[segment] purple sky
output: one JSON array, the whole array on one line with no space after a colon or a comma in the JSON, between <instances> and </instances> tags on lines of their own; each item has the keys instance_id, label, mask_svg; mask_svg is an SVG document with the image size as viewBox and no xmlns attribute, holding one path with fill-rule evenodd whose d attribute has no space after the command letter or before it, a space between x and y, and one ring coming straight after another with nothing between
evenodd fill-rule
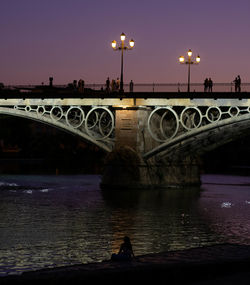
<instances>
[{"instance_id":1,"label":"purple sky","mask_svg":"<svg viewBox=\"0 0 250 285\"><path fill-rule=\"evenodd\" d=\"M205 77L211 77L216 82L231 82L236 75L240 74L243 82L250 82L250 0L212 0L208 1L198 0L128 0L124 1L102 0L0 0L0 32L1 36L0 55L0 82L7 84L39 84L43 82L48 83L49 76L54 76L54 84L66 84L76 79L84 79L86 83L104 83L107 77L114 78L120 75L120 52L114 52L110 44L113 39L118 41L122 32L126 34L128 39L132 38L136 41L134 50L125 52L124 63L124 81L127 82L133 79L135 83L171 83L187 81L187 68L178 63L178 57L185 54L190 47L195 55L199 54L202 62L197 66L191 66L191 82L203 82Z\"/></svg>"}]
</instances>

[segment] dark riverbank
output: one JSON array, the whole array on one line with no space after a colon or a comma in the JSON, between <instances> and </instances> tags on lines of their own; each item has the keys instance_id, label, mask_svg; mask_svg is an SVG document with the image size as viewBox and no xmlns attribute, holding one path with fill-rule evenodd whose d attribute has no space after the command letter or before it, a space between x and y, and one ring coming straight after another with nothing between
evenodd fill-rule
<instances>
[{"instance_id":1,"label":"dark riverbank","mask_svg":"<svg viewBox=\"0 0 250 285\"><path fill-rule=\"evenodd\" d=\"M231 275L235 278L243 278L250 275L250 245L224 244L178 251L173 251L140 256L131 262L120 262L104 261L100 263L84 264L50 269L46 269L24 273L18 276L9 276L0 278L0 284L72 284L92 284L92 282L101 282L101 284L106 284L115 282L118 284L123 284L131 282L140 284L143 282L158 282L155 284L197 284L219 284L224 277L226 281ZM241 279L242 284L246 284Z\"/></svg>"}]
</instances>

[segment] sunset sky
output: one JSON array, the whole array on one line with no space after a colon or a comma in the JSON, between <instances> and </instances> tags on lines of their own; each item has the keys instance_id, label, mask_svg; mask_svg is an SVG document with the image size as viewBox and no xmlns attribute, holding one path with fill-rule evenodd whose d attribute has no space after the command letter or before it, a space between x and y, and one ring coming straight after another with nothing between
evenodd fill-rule
<instances>
[{"instance_id":1,"label":"sunset sky","mask_svg":"<svg viewBox=\"0 0 250 285\"><path fill-rule=\"evenodd\" d=\"M132 78L135 83L174 83L187 81L187 67L179 64L177 59L181 55L186 55L187 49L192 49L194 56L199 54L202 62L197 66L191 66L191 82L203 82L205 77L211 77L216 82L231 82L236 75L240 74L243 82L250 82L250 0L212 0L208 1L200 0L128 0L124 1L102 0L0 0L0 32L1 36L0 55L0 82L7 84L39 84L43 82L48 83L48 78L53 75L55 84L66 84L75 80L84 79L86 83L104 83L107 77L114 78L120 75L120 52L114 52L111 47L111 40L119 41L121 32L126 33L128 41L131 37L136 41L134 50L125 52L124 63L124 81L128 83Z\"/></svg>"}]
</instances>

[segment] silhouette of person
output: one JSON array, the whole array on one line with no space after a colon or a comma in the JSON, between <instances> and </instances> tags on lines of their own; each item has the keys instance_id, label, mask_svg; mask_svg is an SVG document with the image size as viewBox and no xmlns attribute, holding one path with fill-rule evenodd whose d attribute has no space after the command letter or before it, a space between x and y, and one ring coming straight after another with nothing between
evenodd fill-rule
<instances>
[{"instance_id":1,"label":"silhouette of person","mask_svg":"<svg viewBox=\"0 0 250 285\"><path fill-rule=\"evenodd\" d=\"M120 86L120 82L119 78L117 78L116 83L116 90L118 91Z\"/></svg>"},{"instance_id":2,"label":"silhouette of person","mask_svg":"<svg viewBox=\"0 0 250 285\"><path fill-rule=\"evenodd\" d=\"M238 75L237 79L238 83L237 81L238 85L237 83L238 87L238 92L241 92L241 80L240 75Z\"/></svg>"},{"instance_id":3,"label":"silhouette of person","mask_svg":"<svg viewBox=\"0 0 250 285\"><path fill-rule=\"evenodd\" d=\"M73 80L73 87L75 91L77 88L77 80Z\"/></svg>"},{"instance_id":4,"label":"silhouette of person","mask_svg":"<svg viewBox=\"0 0 250 285\"><path fill-rule=\"evenodd\" d=\"M112 254L111 259L111 260L118 261L129 261L134 257L135 257L133 252L132 245L128 236L125 236L123 240L124 241L120 246L120 248L118 254Z\"/></svg>"},{"instance_id":5,"label":"silhouette of person","mask_svg":"<svg viewBox=\"0 0 250 285\"><path fill-rule=\"evenodd\" d=\"M207 92L208 90L208 84L209 82L207 77L204 81L204 92Z\"/></svg>"},{"instance_id":6,"label":"silhouette of person","mask_svg":"<svg viewBox=\"0 0 250 285\"><path fill-rule=\"evenodd\" d=\"M129 87L130 89L131 94L133 92L133 88L134 84L132 80L131 79Z\"/></svg>"},{"instance_id":7,"label":"silhouette of person","mask_svg":"<svg viewBox=\"0 0 250 285\"><path fill-rule=\"evenodd\" d=\"M209 92L212 92L213 82L211 78L209 78L208 82L208 86Z\"/></svg>"},{"instance_id":8,"label":"silhouette of person","mask_svg":"<svg viewBox=\"0 0 250 285\"><path fill-rule=\"evenodd\" d=\"M111 84L111 88L112 92L116 91L116 83L114 79L112 79Z\"/></svg>"},{"instance_id":9,"label":"silhouette of person","mask_svg":"<svg viewBox=\"0 0 250 285\"><path fill-rule=\"evenodd\" d=\"M109 76L106 81L106 90L109 94L110 90L110 81Z\"/></svg>"},{"instance_id":10,"label":"silhouette of person","mask_svg":"<svg viewBox=\"0 0 250 285\"><path fill-rule=\"evenodd\" d=\"M78 82L78 91L81 93L85 92L84 91L84 80L80 79Z\"/></svg>"},{"instance_id":11,"label":"silhouette of person","mask_svg":"<svg viewBox=\"0 0 250 285\"><path fill-rule=\"evenodd\" d=\"M239 91L238 90L238 77L235 77L235 80L233 81L235 85L235 92Z\"/></svg>"},{"instance_id":12,"label":"silhouette of person","mask_svg":"<svg viewBox=\"0 0 250 285\"><path fill-rule=\"evenodd\" d=\"M53 87L53 77L49 77L49 86L52 87Z\"/></svg>"}]
</instances>

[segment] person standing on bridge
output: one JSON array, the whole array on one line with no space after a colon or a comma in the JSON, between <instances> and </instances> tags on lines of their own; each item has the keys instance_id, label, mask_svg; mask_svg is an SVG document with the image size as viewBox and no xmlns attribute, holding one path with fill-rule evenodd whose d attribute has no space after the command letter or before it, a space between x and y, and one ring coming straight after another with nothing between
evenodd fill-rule
<instances>
[{"instance_id":1,"label":"person standing on bridge","mask_svg":"<svg viewBox=\"0 0 250 285\"><path fill-rule=\"evenodd\" d=\"M211 92L212 92L213 82L211 78L209 78L208 83L208 91Z\"/></svg>"},{"instance_id":2,"label":"person standing on bridge","mask_svg":"<svg viewBox=\"0 0 250 285\"><path fill-rule=\"evenodd\" d=\"M239 74L237 77L236 76L234 81L235 87L235 92L241 92L239 91L240 89L241 80ZM240 82L239 80L240 78Z\"/></svg>"},{"instance_id":3,"label":"person standing on bridge","mask_svg":"<svg viewBox=\"0 0 250 285\"><path fill-rule=\"evenodd\" d=\"M238 92L241 92L241 78L239 74L237 78L238 82Z\"/></svg>"},{"instance_id":4,"label":"person standing on bridge","mask_svg":"<svg viewBox=\"0 0 250 285\"><path fill-rule=\"evenodd\" d=\"M110 91L110 81L109 76L106 81L106 92L109 93Z\"/></svg>"},{"instance_id":5,"label":"person standing on bridge","mask_svg":"<svg viewBox=\"0 0 250 285\"><path fill-rule=\"evenodd\" d=\"M111 91L114 92L116 91L116 83L114 79L112 79L111 84Z\"/></svg>"},{"instance_id":6,"label":"person standing on bridge","mask_svg":"<svg viewBox=\"0 0 250 285\"><path fill-rule=\"evenodd\" d=\"M129 85L130 91L131 94L133 92L133 88L134 84L132 80L131 80Z\"/></svg>"},{"instance_id":7,"label":"person standing on bridge","mask_svg":"<svg viewBox=\"0 0 250 285\"><path fill-rule=\"evenodd\" d=\"M116 90L119 91L120 85L120 81L118 77L117 76L116 85Z\"/></svg>"},{"instance_id":8,"label":"person standing on bridge","mask_svg":"<svg viewBox=\"0 0 250 285\"><path fill-rule=\"evenodd\" d=\"M78 91L81 93L85 92L84 91L84 80L80 79L78 82Z\"/></svg>"},{"instance_id":9,"label":"person standing on bridge","mask_svg":"<svg viewBox=\"0 0 250 285\"><path fill-rule=\"evenodd\" d=\"M204 81L204 92L207 92L208 90L208 84L209 82L207 77Z\"/></svg>"}]
</instances>

